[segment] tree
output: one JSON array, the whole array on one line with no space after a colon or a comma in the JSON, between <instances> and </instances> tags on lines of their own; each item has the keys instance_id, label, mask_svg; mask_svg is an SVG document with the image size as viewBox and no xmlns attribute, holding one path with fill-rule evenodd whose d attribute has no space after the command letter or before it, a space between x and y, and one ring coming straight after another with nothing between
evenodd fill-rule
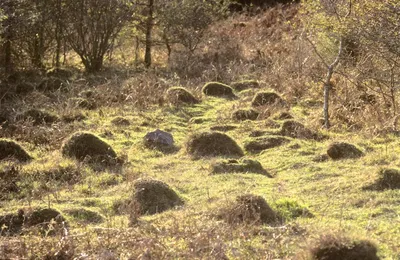
<instances>
[{"instance_id":1,"label":"tree","mask_svg":"<svg viewBox=\"0 0 400 260\"><path fill-rule=\"evenodd\" d=\"M103 65L104 56L111 47L112 43L125 24L131 19L133 11L132 5L128 1L122 0L75 0L73 1L67 1L63 4L65 9L65 17L63 17L63 23L65 26L65 36L68 43L71 47L80 57L87 72L95 72L101 70Z\"/></svg>"}]
</instances>

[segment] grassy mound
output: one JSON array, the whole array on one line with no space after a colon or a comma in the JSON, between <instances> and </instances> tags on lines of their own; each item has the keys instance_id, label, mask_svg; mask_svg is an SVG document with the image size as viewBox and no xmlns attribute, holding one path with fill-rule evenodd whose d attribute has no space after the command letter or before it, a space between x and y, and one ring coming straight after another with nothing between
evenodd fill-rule
<instances>
[{"instance_id":1,"label":"grassy mound","mask_svg":"<svg viewBox=\"0 0 400 260\"><path fill-rule=\"evenodd\" d=\"M327 153L330 158L334 160L345 159L354 159L362 157L364 155L362 151L361 151L355 146L351 144L343 142L336 142L331 144L328 148Z\"/></svg>"},{"instance_id":2,"label":"grassy mound","mask_svg":"<svg viewBox=\"0 0 400 260\"><path fill-rule=\"evenodd\" d=\"M197 156L238 156L240 157L244 155L243 151L233 139L227 135L223 133L217 132L203 132L201 133L197 133L192 135L186 145L187 151L190 155Z\"/></svg>"},{"instance_id":3,"label":"grassy mound","mask_svg":"<svg viewBox=\"0 0 400 260\"><path fill-rule=\"evenodd\" d=\"M0 231L0 236L6 236L15 235L20 233L25 219L23 210L19 210L16 214L5 214L7 215L0 216L0 227L6 227Z\"/></svg>"},{"instance_id":4,"label":"grassy mound","mask_svg":"<svg viewBox=\"0 0 400 260\"><path fill-rule=\"evenodd\" d=\"M37 88L39 91L48 92L52 92L60 90L62 91L66 91L68 87L67 84L67 83L60 79L55 77L49 77L51 78L44 79L37 87Z\"/></svg>"},{"instance_id":5,"label":"grassy mound","mask_svg":"<svg viewBox=\"0 0 400 260\"><path fill-rule=\"evenodd\" d=\"M54 77L58 78L67 79L73 76L73 72L71 70L64 68L53 68L46 71L46 76L49 77Z\"/></svg>"},{"instance_id":6,"label":"grassy mound","mask_svg":"<svg viewBox=\"0 0 400 260\"><path fill-rule=\"evenodd\" d=\"M275 120L286 120L293 119L293 116L288 112L282 112L278 113L272 116L274 117L271 117Z\"/></svg>"},{"instance_id":7,"label":"grassy mound","mask_svg":"<svg viewBox=\"0 0 400 260\"><path fill-rule=\"evenodd\" d=\"M132 123L129 120L123 117L118 116L118 117L113 118L111 121L112 124L116 126L128 126Z\"/></svg>"},{"instance_id":8,"label":"grassy mound","mask_svg":"<svg viewBox=\"0 0 400 260\"><path fill-rule=\"evenodd\" d=\"M189 92L189 91L182 87L172 87L167 90L167 100L172 104L177 104L181 103L190 104L198 104L199 102L199 100Z\"/></svg>"},{"instance_id":9,"label":"grassy mound","mask_svg":"<svg viewBox=\"0 0 400 260\"><path fill-rule=\"evenodd\" d=\"M231 125L217 125L210 127L211 132L212 131L216 131L225 132L233 130L237 128L237 126Z\"/></svg>"},{"instance_id":10,"label":"grassy mound","mask_svg":"<svg viewBox=\"0 0 400 260\"><path fill-rule=\"evenodd\" d=\"M273 92L258 92L254 97L251 103L252 106L254 107L270 105L279 104L284 104L284 102L283 100L277 93Z\"/></svg>"},{"instance_id":11,"label":"grassy mound","mask_svg":"<svg viewBox=\"0 0 400 260\"><path fill-rule=\"evenodd\" d=\"M330 235L324 235L320 240L318 244L313 248L310 251L312 259L321 260L356 260L360 259L367 260L377 260L381 259L377 256L377 250L376 246L369 241L364 240L358 241L354 241L347 238L334 236Z\"/></svg>"},{"instance_id":12,"label":"grassy mound","mask_svg":"<svg viewBox=\"0 0 400 260\"><path fill-rule=\"evenodd\" d=\"M15 159L21 162L25 162L29 161L33 159L19 144L13 141L5 139L0 139L0 160L11 159Z\"/></svg>"},{"instance_id":13,"label":"grassy mound","mask_svg":"<svg viewBox=\"0 0 400 260\"><path fill-rule=\"evenodd\" d=\"M97 105L94 99L89 98L75 97L76 98L72 98L68 101L71 102L74 106L74 107L83 109L92 110L93 110L97 108Z\"/></svg>"},{"instance_id":14,"label":"grassy mound","mask_svg":"<svg viewBox=\"0 0 400 260\"><path fill-rule=\"evenodd\" d=\"M244 146L245 150L248 152L254 153L258 153L264 150L273 148L281 146L289 142L290 140L286 138L282 137L259 137L247 142Z\"/></svg>"},{"instance_id":15,"label":"grassy mound","mask_svg":"<svg viewBox=\"0 0 400 260\"><path fill-rule=\"evenodd\" d=\"M313 217L313 214L304 206L300 204L295 200L284 198L286 199L279 199L275 201L274 206L279 213L279 217L280 216L284 219L288 220L295 219L299 217Z\"/></svg>"},{"instance_id":16,"label":"grassy mound","mask_svg":"<svg viewBox=\"0 0 400 260\"><path fill-rule=\"evenodd\" d=\"M22 82L18 84L17 84L15 88L15 93L18 95L26 95L34 91L35 90L35 86L31 83L26 82Z\"/></svg>"},{"instance_id":17,"label":"grassy mound","mask_svg":"<svg viewBox=\"0 0 400 260\"><path fill-rule=\"evenodd\" d=\"M0 201L5 200L12 196L20 191L18 184L20 180L20 170L19 168L15 166L10 166L12 167L4 167L6 168L0 170Z\"/></svg>"},{"instance_id":18,"label":"grassy mound","mask_svg":"<svg viewBox=\"0 0 400 260\"><path fill-rule=\"evenodd\" d=\"M54 209L48 208L40 208L32 211L26 214L25 215L25 221L24 226L29 228L33 227L38 229L40 233L50 235L52 235L61 231L63 226L63 222L65 222L65 219L60 212Z\"/></svg>"},{"instance_id":19,"label":"grassy mound","mask_svg":"<svg viewBox=\"0 0 400 260\"><path fill-rule=\"evenodd\" d=\"M379 177L376 181L370 188L373 188L378 190L393 189L400 189L400 170L396 169L381 169L379 172Z\"/></svg>"},{"instance_id":20,"label":"grassy mound","mask_svg":"<svg viewBox=\"0 0 400 260\"><path fill-rule=\"evenodd\" d=\"M236 97L233 92L233 89L229 86L222 83L216 82L209 82L203 86L202 91L206 96L222 97L229 98L234 98Z\"/></svg>"},{"instance_id":21,"label":"grassy mound","mask_svg":"<svg viewBox=\"0 0 400 260\"><path fill-rule=\"evenodd\" d=\"M242 223L251 224L272 224L277 221L278 218L276 214L262 197L250 194L245 195L241 195L236 198L236 203L232 206L222 210L222 214L221 212L220 215L224 220L231 224L238 224Z\"/></svg>"},{"instance_id":22,"label":"grassy mound","mask_svg":"<svg viewBox=\"0 0 400 260\"><path fill-rule=\"evenodd\" d=\"M261 174L266 175L269 177L271 177L267 172L262 166L261 163L255 160L245 159L241 159L243 160L225 160L213 163L211 166L211 174L217 174L238 173L257 173Z\"/></svg>"},{"instance_id":23,"label":"grassy mound","mask_svg":"<svg viewBox=\"0 0 400 260\"><path fill-rule=\"evenodd\" d=\"M43 110L35 109L30 109L17 116L17 120L18 119L29 121L32 121L34 125L47 124L51 124L56 122L60 119L59 118L58 116Z\"/></svg>"},{"instance_id":24,"label":"grassy mound","mask_svg":"<svg viewBox=\"0 0 400 260\"><path fill-rule=\"evenodd\" d=\"M66 123L71 123L77 121L77 122L82 121L88 118L80 112L73 112L71 113L65 114L60 118Z\"/></svg>"},{"instance_id":25,"label":"grassy mound","mask_svg":"<svg viewBox=\"0 0 400 260\"><path fill-rule=\"evenodd\" d=\"M258 82L259 81L253 80L242 80L244 81L240 81L231 83L231 87L237 91L239 92L248 89L252 89L259 88L260 86Z\"/></svg>"},{"instance_id":26,"label":"grassy mound","mask_svg":"<svg viewBox=\"0 0 400 260\"><path fill-rule=\"evenodd\" d=\"M102 223L104 220L103 216L101 215L97 212L89 210L83 208L80 208L76 209L71 209L65 210L65 213L73 218L77 221L81 223Z\"/></svg>"},{"instance_id":27,"label":"grassy mound","mask_svg":"<svg viewBox=\"0 0 400 260\"><path fill-rule=\"evenodd\" d=\"M281 135L293 138L306 139L312 139L317 140L321 138L315 133L309 129L307 128L302 124L294 120L288 120L283 123L279 133Z\"/></svg>"},{"instance_id":28,"label":"grassy mound","mask_svg":"<svg viewBox=\"0 0 400 260\"><path fill-rule=\"evenodd\" d=\"M172 189L165 183L157 180L147 179L140 179L134 183L133 203L138 205L140 215L150 214L150 215L162 212L167 210L184 204L183 200L178 196L176 192Z\"/></svg>"},{"instance_id":29,"label":"grassy mound","mask_svg":"<svg viewBox=\"0 0 400 260\"><path fill-rule=\"evenodd\" d=\"M98 137L90 133L79 132L72 135L69 139L65 141L62 147L62 155L69 157L74 158L80 161L86 161L90 163L98 163L107 165L111 165L117 163L117 155L110 145L105 142Z\"/></svg>"},{"instance_id":30,"label":"grassy mound","mask_svg":"<svg viewBox=\"0 0 400 260\"><path fill-rule=\"evenodd\" d=\"M256 120L258 117L259 116L259 112L253 109L241 109L234 111L232 114L232 119L239 121L250 120Z\"/></svg>"}]
</instances>

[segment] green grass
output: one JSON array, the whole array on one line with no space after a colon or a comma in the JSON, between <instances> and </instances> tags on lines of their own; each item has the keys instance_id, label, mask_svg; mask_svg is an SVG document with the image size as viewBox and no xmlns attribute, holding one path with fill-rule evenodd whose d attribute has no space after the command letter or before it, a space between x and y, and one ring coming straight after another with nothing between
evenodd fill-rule
<instances>
[{"instance_id":1,"label":"green grass","mask_svg":"<svg viewBox=\"0 0 400 260\"><path fill-rule=\"evenodd\" d=\"M125 107L103 107L100 111L87 111L88 120L74 124L74 130L90 131L106 140L125 161L122 170L95 171L84 165L61 157L59 149L45 149L27 146L37 160L21 166L23 192L19 197L1 202L0 212L5 213L13 212L22 207L51 206L66 214L71 228L69 241L74 247L75 254L85 253L93 256L106 249L125 259L139 256L148 250L153 258L188 259L218 258L224 254L231 259L292 258L321 234L335 232L354 237L362 237L374 240L379 248L379 255L384 259L396 259L400 250L400 225L399 221L400 203L400 190L368 191L362 189L376 180L380 167L399 167L400 141L394 137L367 139L360 136L329 133L330 139L320 142L291 139L288 144L256 154L246 154L246 157L260 161L264 168L273 175L273 179L257 174L242 174L210 175L209 165L218 158L205 158L193 160L186 154L185 143L190 133L207 130L214 125L232 124L239 127L227 133L242 147L251 131L256 129L267 130L263 121L237 123L232 121L230 115L234 108L247 105L239 100L229 101L222 99L204 97L200 105L177 107L167 106L141 111ZM142 177L151 177L168 183L185 201L185 207L150 216L142 216L136 226L129 227L129 216L126 212L118 213L116 209L132 196L132 181ZM217 212L234 201L237 195L251 193L262 196L286 221L278 227L260 226L230 226L217 218ZM326 152L327 145L334 140L344 140L356 144L366 152L366 156L357 160L314 162L313 158ZM142 136L156 128L171 131L180 150L176 153L165 155L160 152L147 149L142 145ZM42 238L33 234L13 240L24 242L31 251L24 253L42 255L41 248L60 249L59 238L55 237ZM43 180L38 173L50 172L61 168L79 172L79 178L76 183L64 184L52 179ZM122 116L131 120L131 126L115 127L109 122L116 116ZM200 117L205 120L201 125L189 122L192 117ZM252 96L251 92L247 91L241 94L242 100ZM305 207L314 217L300 214ZM301 119L297 114L300 108L293 108L294 115Z\"/></svg>"}]
</instances>

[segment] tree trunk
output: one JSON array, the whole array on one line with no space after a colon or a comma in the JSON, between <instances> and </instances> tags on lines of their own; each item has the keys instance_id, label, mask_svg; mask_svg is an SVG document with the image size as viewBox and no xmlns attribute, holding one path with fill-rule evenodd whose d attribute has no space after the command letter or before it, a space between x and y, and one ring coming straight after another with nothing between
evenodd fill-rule
<instances>
[{"instance_id":1,"label":"tree trunk","mask_svg":"<svg viewBox=\"0 0 400 260\"><path fill-rule=\"evenodd\" d=\"M62 32L60 17L61 17L61 0L57 0L57 12L56 23L55 34L56 44L55 63L55 67L58 68L60 67L61 46L61 42Z\"/></svg>"},{"instance_id":2,"label":"tree trunk","mask_svg":"<svg viewBox=\"0 0 400 260\"><path fill-rule=\"evenodd\" d=\"M4 9L7 18L4 22L4 24L5 30L3 35L4 39L3 47L4 53L4 60L3 67L4 65L6 75L11 75L14 70L12 62L12 48L13 28L13 23L12 21L14 13L14 7L12 1L8 1L8 2Z\"/></svg>"},{"instance_id":3,"label":"tree trunk","mask_svg":"<svg viewBox=\"0 0 400 260\"><path fill-rule=\"evenodd\" d=\"M145 60L144 58L145 66L150 68L152 61L151 53L152 37L153 18L154 0L148 0L148 12L146 24L146 31L145 50Z\"/></svg>"}]
</instances>

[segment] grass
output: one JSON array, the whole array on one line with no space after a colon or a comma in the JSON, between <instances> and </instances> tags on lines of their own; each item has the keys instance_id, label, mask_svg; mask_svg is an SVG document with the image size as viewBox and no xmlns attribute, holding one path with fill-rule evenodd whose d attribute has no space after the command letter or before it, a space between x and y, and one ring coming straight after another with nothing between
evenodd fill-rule
<instances>
[{"instance_id":1,"label":"grass","mask_svg":"<svg viewBox=\"0 0 400 260\"><path fill-rule=\"evenodd\" d=\"M19 208L51 207L60 211L69 223L69 234L64 237L29 233L19 237L0 237L0 258L36 258L63 253L102 259L108 254L120 259L148 258L157 259L295 259L298 253L314 246L314 241L324 234L336 233L355 238L367 238L377 243L381 259L398 259L400 252L400 190L367 190L363 188L378 180L380 168L399 168L400 140L395 135L375 136L369 131L352 132L345 128L334 128L330 131L321 130L318 121L321 114L319 85L314 81L304 82L304 78L313 76L297 75L293 60L305 58L288 55L289 44L282 48L261 30L274 31L273 27L260 26L269 20L268 15L259 18L241 17L248 24L245 31L238 33L238 44L247 46L243 51L250 63L240 62L236 65L218 64L195 78L174 75L164 76L164 70L158 69L139 72L119 73L107 71L95 76L82 75L79 81L71 81L70 91L53 99L39 92L12 102L18 113L28 106L47 109L59 115L82 113L86 119L69 123L61 121L49 126L34 126L26 122L19 122L11 129L0 129L2 137L18 140L36 160L16 167L21 176L17 183L20 191L0 201L0 215L17 212ZM287 110L300 122L311 129L320 132L329 138L320 141L289 138L289 143L255 154L246 153L244 157L259 161L273 178L252 173L211 175L209 168L213 162L227 158L201 158L194 160L186 153L185 145L190 135L197 132L208 131L210 127L230 125L235 127L226 132L243 148L252 131L276 132L283 121L272 120L270 115ZM90 132L99 136L112 146L124 163L121 169L105 169L96 171L86 165L61 156L61 144L68 136L79 131ZM131 223L129 200L133 192L132 184L136 179L149 177L165 182L186 202L183 207L150 216L141 216L136 223ZM261 196L286 220L279 226L257 225L230 225L217 217L219 210L233 204L237 196L249 193ZM264 90L275 90L290 104L290 108L261 108L258 120L238 122L231 120L232 111L249 107L255 93ZM231 100L201 95L201 88L205 83L221 79L226 83L242 79L257 79L261 89L249 89L236 94L239 99ZM326 153L326 148L334 141L345 141L360 147L365 154L363 158L333 161L314 162L315 157ZM168 154L145 148L142 141L146 133L158 128L172 133L179 152ZM183 85L197 97L201 97L202 102L195 105L172 106L159 100L170 86ZM67 101L85 90L97 92L98 109L88 110L74 107ZM226 35L233 17L210 29L216 34ZM274 59L265 63L250 50L259 48ZM110 122L116 117L123 117L131 121L131 125L117 126ZM0 171L15 164L8 162L0 162ZM70 181L59 179L58 175L77 176ZM307 216L299 214L305 208L313 215ZM281 39L279 31L273 37ZM307 55L307 50L296 54ZM283 39L291 39L287 34Z\"/></svg>"}]
</instances>

